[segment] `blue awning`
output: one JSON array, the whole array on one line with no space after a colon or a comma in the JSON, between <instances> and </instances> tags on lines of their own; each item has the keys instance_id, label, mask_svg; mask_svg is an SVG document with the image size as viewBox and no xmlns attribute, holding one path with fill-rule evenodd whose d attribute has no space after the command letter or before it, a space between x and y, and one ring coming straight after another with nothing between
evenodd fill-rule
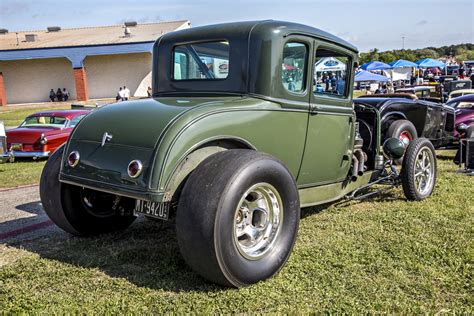
<instances>
[{"instance_id":1,"label":"blue awning","mask_svg":"<svg viewBox=\"0 0 474 316\"><path fill-rule=\"evenodd\" d=\"M367 82L371 81L380 82L386 82L390 80L388 77L376 74L363 70L362 70L355 74L355 81L358 82Z\"/></svg>"},{"instance_id":2,"label":"blue awning","mask_svg":"<svg viewBox=\"0 0 474 316\"><path fill-rule=\"evenodd\" d=\"M401 68L414 67L418 67L418 64L417 64L413 62L402 59L398 59L400 60L396 60L388 64L394 68Z\"/></svg>"},{"instance_id":3,"label":"blue awning","mask_svg":"<svg viewBox=\"0 0 474 316\"><path fill-rule=\"evenodd\" d=\"M415 63L421 68L436 68L434 67L444 68L445 66L446 65L442 62L441 61L429 58L424 58L426 59L419 60Z\"/></svg>"},{"instance_id":4,"label":"blue awning","mask_svg":"<svg viewBox=\"0 0 474 316\"><path fill-rule=\"evenodd\" d=\"M389 69L393 68L389 65L385 63L378 61L372 61L362 65L361 68L364 70L372 71L373 70L379 70Z\"/></svg>"}]
</instances>

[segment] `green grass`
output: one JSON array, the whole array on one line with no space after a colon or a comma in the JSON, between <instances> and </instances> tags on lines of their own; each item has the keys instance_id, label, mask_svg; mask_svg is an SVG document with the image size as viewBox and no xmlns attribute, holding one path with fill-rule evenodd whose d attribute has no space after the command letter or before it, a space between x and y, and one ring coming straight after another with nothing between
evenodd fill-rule
<instances>
[{"instance_id":1,"label":"green grass","mask_svg":"<svg viewBox=\"0 0 474 316\"><path fill-rule=\"evenodd\" d=\"M354 99L361 96L366 94L366 91L364 90L354 90L353 93L353 97Z\"/></svg>"},{"instance_id":2,"label":"green grass","mask_svg":"<svg viewBox=\"0 0 474 316\"><path fill-rule=\"evenodd\" d=\"M309 312L322 311L352 313L373 312L436 313L441 312L474 314L473 260L474 256L474 178L455 173L456 166L445 156L452 157L453 152L440 152L438 182L433 196L423 202L406 202L399 187L378 198L361 202L342 202L326 206L304 209L297 241L293 254L284 269L272 279L243 289L226 289L205 282L187 267L180 255L172 223L142 221L123 232L88 239L55 235L26 243L0 245L0 295L0 310L8 313L24 311L46 313L153 313L176 312L233 313L264 312Z\"/></svg>"},{"instance_id":3,"label":"green grass","mask_svg":"<svg viewBox=\"0 0 474 316\"><path fill-rule=\"evenodd\" d=\"M0 188L6 188L32 184L38 184L40 179L41 172L45 164L45 160L38 161L34 161L25 159L22 160L16 159L14 163L0 163Z\"/></svg>"}]
</instances>

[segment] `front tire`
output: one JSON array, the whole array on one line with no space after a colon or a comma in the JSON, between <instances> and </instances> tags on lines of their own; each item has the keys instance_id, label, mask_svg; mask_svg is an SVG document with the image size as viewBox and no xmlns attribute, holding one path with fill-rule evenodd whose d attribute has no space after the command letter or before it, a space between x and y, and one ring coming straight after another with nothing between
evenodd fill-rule
<instances>
[{"instance_id":1,"label":"front tire","mask_svg":"<svg viewBox=\"0 0 474 316\"><path fill-rule=\"evenodd\" d=\"M268 155L249 150L227 150L213 155L202 162L191 174L184 187L179 200L176 222L178 241L181 253L189 266L206 279L225 286L242 287L271 277L282 268L290 256L296 237L300 216L299 197L295 181L286 167L278 160Z\"/></svg>"},{"instance_id":2,"label":"front tire","mask_svg":"<svg viewBox=\"0 0 474 316\"><path fill-rule=\"evenodd\" d=\"M405 196L408 200L417 201L425 199L431 195L436 183L437 169L436 155L435 150L431 142L425 138L419 138L412 141L406 150L402 165L401 174L402 185Z\"/></svg>"},{"instance_id":3,"label":"front tire","mask_svg":"<svg viewBox=\"0 0 474 316\"><path fill-rule=\"evenodd\" d=\"M46 163L41 175L40 186L40 196L43 207L46 213L53 222L62 229L69 233L80 236L95 235L125 229L137 218L131 214L135 202L131 199L118 197L113 195L83 188L59 182L59 173L64 147L64 145L55 151L50 157Z\"/></svg>"}]
</instances>

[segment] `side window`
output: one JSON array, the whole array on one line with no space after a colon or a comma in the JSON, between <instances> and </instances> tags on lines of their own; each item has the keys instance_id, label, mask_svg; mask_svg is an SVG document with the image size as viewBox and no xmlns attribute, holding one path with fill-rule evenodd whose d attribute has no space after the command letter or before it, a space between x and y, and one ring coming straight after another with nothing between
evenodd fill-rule
<instances>
[{"instance_id":1,"label":"side window","mask_svg":"<svg viewBox=\"0 0 474 316\"><path fill-rule=\"evenodd\" d=\"M305 86L307 67L308 46L305 44L297 42L289 42L285 44L283 51L282 72L282 81L283 85L288 91L295 92L303 92L306 88Z\"/></svg>"},{"instance_id":2,"label":"side window","mask_svg":"<svg viewBox=\"0 0 474 316\"><path fill-rule=\"evenodd\" d=\"M75 117L74 117L70 122L68 127L71 128L75 127L80 120L84 117L86 116L84 115L79 115Z\"/></svg>"},{"instance_id":3,"label":"side window","mask_svg":"<svg viewBox=\"0 0 474 316\"><path fill-rule=\"evenodd\" d=\"M348 97L348 92L349 76L351 61L350 57L341 53L327 49L318 49L316 52L316 56L314 66L313 91L315 95L323 94L340 97Z\"/></svg>"}]
</instances>

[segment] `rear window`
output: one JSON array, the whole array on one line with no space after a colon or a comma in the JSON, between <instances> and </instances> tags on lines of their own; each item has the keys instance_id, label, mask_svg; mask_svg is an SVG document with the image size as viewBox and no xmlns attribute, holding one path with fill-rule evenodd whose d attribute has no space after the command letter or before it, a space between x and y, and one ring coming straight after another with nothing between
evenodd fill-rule
<instances>
[{"instance_id":1,"label":"rear window","mask_svg":"<svg viewBox=\"0 0 474 316\"><path fill-rule=\"evenodd\" d=\"M25 119L25 121L19 126L26 127L62 127L66 124L67 120L65 117L55 116L33 116Z\"/></svg>"},{"instance_id":2,"label":"rear window","mask_svg":"<svg viewBox=\"0 0 474 316\"><path fill-rule=\"evenodd\" d=\"M214 42L198 43L175 46L173 50L173 56L174 64L172 78L175 80L219 80L227 78L229 71L229 43L226 41L216 41Z\"/></svg>"}]
</instances>

